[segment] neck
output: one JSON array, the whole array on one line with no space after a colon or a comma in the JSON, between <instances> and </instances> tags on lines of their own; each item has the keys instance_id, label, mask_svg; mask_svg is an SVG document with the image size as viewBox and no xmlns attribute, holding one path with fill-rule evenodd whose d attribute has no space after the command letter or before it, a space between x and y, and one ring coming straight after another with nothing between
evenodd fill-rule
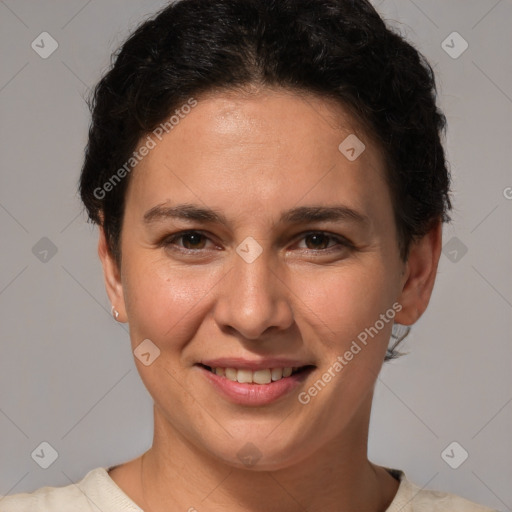
<instances>
[{"instance_id":1,"label":"neck","mask_svg":"<svg viewBox=\"0 0 512 512\"><path fill-rule=\"evenodd\" d=\"M233 512L264 510L268 511L295 512L299 510L321 510L325 512L336 512L354 510L373 512L385 511L398 490L398 482L382 468L371 464L367 457L367 441L370 406L366 416L348 427L351 431L325 445L311 457L302 459L292 466L272 471L257 471L256 467L240 469L224 463L200 450L171 428L156 406L154 411L155 425L155 434L152 448L144 454L140 468L143 507L146 512L175 511L226 510Z\"/></svg>"}]
</instances>

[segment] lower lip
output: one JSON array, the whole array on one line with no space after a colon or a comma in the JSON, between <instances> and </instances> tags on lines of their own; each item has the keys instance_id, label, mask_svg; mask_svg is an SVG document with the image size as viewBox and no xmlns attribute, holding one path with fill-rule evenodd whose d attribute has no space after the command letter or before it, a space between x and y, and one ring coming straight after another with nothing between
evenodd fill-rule
<instances>
[{"instance_id":1,"label":"lower lip","mask_svg":"<svg viewBox=\"0 0 512 512\"><path fill-rule=\"evenodd\" d=\"M267 384L256 384L240 383L232 381L225 377L219 376L202 366L198 366L204 375L214 387L222 395L232 402L240 405L255 406L259 406L272 403L296 390L311 372L314 368L309 368L303 371Z\"/></svg>"}]
</instances>

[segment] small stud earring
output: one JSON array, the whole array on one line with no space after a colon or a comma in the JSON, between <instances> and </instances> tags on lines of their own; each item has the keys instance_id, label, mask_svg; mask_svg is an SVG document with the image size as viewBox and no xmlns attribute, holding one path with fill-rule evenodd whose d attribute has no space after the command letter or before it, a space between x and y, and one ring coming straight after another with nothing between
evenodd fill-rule
<instances>
[{"instance_id":1,"label":"small stud earring","mask_svg":"<svg viewBox=\"0 0 512 512\"><path fill-rule=\"evenodd\" d=\"M114 307L113 305L111 308L111 313L115 320L117 320L119 316L119 313Z\"/></svg>"}]
</instances>

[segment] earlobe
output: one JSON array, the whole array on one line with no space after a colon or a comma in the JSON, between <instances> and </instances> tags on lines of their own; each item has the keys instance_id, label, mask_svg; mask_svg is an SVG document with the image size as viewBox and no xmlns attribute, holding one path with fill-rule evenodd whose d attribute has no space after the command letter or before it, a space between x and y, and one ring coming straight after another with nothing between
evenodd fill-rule
<instances>
[{"instance_id":1,"label":"earlobe","mask_svg":"<svg viewBox=\"0 0 512 512\"><path fill-rule=\"evenodd\" d=\"M99 228L98 255L102 263L104 280L106 291L112 306L112 311L116 311L115 319L120 322L126 322L126 316L123 289L121 279L120 270L115 259L110 252L108 246L104 230L101 225Z\"/></svg>"},{"instance_id":2,"label":"earlobe","mask_svg":"<svg viewBox=\"0 0 512 512\"><path fill-rule=\"evenodd\" d=\"M418 320L427 308L434 286L442 244L442 224L439 220L427 234L420 239L411 243L409 255L405 267L401 294L398 301L402 306L402 310L395 317L396 322L403 325L412 325Z\"/></svg>"}]
</instances>

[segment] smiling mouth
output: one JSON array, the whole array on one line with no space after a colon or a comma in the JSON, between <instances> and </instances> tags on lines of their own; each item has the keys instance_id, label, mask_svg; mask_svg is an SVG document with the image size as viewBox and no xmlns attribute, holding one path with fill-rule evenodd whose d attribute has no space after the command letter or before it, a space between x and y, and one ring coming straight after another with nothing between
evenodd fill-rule
<instances>
[{"instance_id":1,"label":"smiling mouth","mask_svg":"<svg viewBox=\"0 0 512 512\"><path fill-rule=\"evenodd\" d=\"M264 385L284 379L285 379L291 376L311 370L316 367L312 365L308 365L300 367L270 368L253 371L248 369L224 368L219 367L215 368L202 364L198 365L220 377L223 377L231 381L240 383Z\"/></svg>"}]
</instances>

